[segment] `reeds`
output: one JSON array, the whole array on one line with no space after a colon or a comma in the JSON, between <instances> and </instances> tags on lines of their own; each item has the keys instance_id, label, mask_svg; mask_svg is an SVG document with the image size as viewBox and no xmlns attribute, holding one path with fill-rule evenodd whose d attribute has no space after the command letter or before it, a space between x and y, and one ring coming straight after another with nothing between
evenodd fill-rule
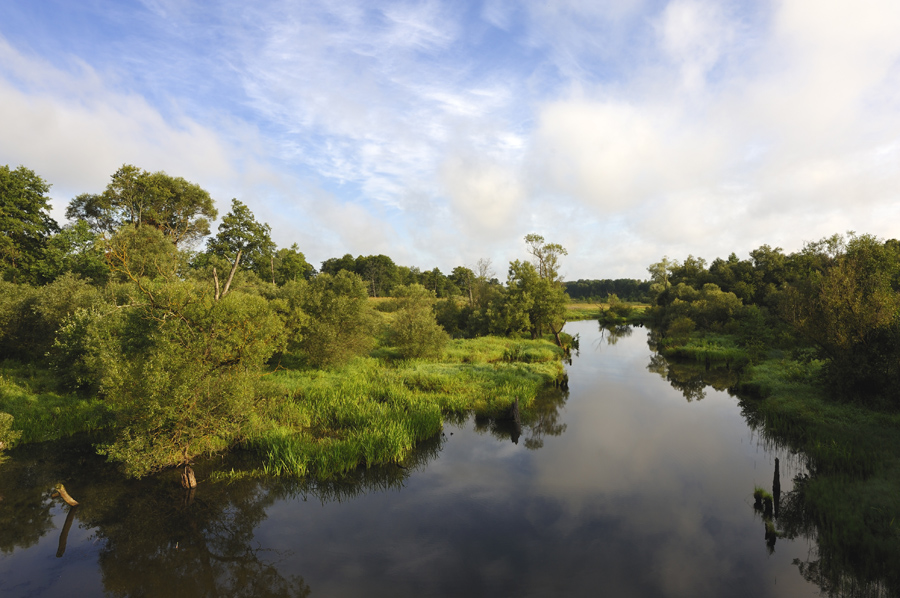
<instances>
[{"instance_id":1,"label":"reeds","mask_svg":"<svg viewBox=\"0 0 900 598\"><path fill-rule=\"evenodd\" d=\"M356 468L403 462L417 444L440 433L445 417L458 417L470 413L491 418L505 412L517 397L525 409L542 387L554 381L561 373L560 350L549 342L485 337L477 339L453 341L443 361L384 361L374 358L360 358L343 367L329 370L279 370L270 376L272 383L281 388L285 398L270 405L267 421L259 421L258 432L244 443L264 459L259 472L267 475L308 476L324 479L344 474Z\"/></svg>"}]
</instances>

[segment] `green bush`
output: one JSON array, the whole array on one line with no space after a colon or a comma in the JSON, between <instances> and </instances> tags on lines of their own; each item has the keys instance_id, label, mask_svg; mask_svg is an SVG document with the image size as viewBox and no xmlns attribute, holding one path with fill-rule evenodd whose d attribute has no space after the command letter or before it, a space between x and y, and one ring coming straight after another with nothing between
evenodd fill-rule
<instances>
[{"instance_id":1,"label":"green bush","mask_svg":"<svg viewBox=\"0 0 900 598\"><path fill-rule=\"evenodd\" d=\"M395 318L388 332L389 343L397 348L404 358L440 357L449 339L448 335L436 322L433 308L435 301L435 294L418 284L395 288Z\"/></svg>"},{"instance_id":2,"label":"green bush","mask_svg":"<svg viewBox=\"0 0 900 598\"><path fill-rule=\"evenodd\" d=\"M301 328L302 338L297 344L310 365L320 367L344 363L353 357L369 352L375 346L374 327L365 284L359 275L343 270L334 275L322 273L297 292L295 302L308 318Z\"/></svg>"}]
</instances>

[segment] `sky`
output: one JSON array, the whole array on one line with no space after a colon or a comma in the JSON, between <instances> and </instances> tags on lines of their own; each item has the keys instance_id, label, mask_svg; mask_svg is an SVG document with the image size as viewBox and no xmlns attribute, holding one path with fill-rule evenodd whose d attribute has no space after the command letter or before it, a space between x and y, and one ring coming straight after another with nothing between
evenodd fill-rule
<instances>
[{"instance_id":1,"label":"sky","mask_svg":"<svg viewBox=\"0 0 900 598\"><path fill-rule=\"evenodd\" d=\"M527 258L523 237L533 232L568 249L561 271L565 279L648 278L647 266L663 257L742 257L763 244L797 252L805 242L848 231L900 238L900 3L895 0L721 0L486 0L482 1L230 0L4 0L0 5L0 164L25 165L51 183L52 213L63 224L67 202L82 192L100 192L123 163L184 178L210 191L222 217L236 197L269 225L279 248L296 243L313 265L346 254L388 254L397 264L444 271L489 258L503 280L509 260Z\"/></svg>"}]
</instances>

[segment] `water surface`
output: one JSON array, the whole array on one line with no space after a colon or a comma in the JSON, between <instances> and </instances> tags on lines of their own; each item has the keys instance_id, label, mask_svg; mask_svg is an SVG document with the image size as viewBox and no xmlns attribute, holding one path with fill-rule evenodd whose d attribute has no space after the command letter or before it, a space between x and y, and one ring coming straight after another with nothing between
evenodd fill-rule
<instances>
[{"instance_id":1,"label":"water surface","mask_svg":"<svg viewBox=\"0 0 900 598\"><path fill-rule=\"evenodd\" d=\"M809 560L814 549L809 541L780 538L767 547L763 517L752 508L754 485L772 490L777 456L781 491L787 493L802 467L798 456L766 446L746 424L737 399L694 378L678 376L649 349L646 329L603 333L594 321L567 324L567 331L580 334L582 349L569 368L570 392L547 392L541 413L527 421L519 437L508 423L472 420L446 425L443 435L424 444L407 466L363 470L343 481L324 484L279 480L243 480L229 484L204 482L192 496L182 493L174 471L149 480L124 481L77 442L19 449L0 471L0 595L7 596L284 596L548 596L815 596L819 589L802 578L795 563ZM48 491L60 479L81 504L74 512ZM219 461L200 468L227 467L232 463Z\"/></svg>"}]
</instances>

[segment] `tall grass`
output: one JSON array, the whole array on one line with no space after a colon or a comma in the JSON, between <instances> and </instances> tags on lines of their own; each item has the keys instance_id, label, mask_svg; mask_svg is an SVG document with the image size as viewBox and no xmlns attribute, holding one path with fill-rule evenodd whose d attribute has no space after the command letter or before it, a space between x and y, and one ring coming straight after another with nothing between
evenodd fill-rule
<instances>
[{"instance_id":1,"label":"tall grass","mask_svg":"<svg viewBox=\"0 0 900 598\"><path fill-rule=\"evenodd\" d=\"M385 362L375 358L360 358L343 367L327 370L279 370L270 374L271 383L281 389L284 399L269 406L266 420L259 423L258 432L246 440L245 446L263 457L259 472L270 475L312 476L323 479L346 473L358 467L403 462L418 443L439 433L446 417L460 417L469 413L492 418L506 412L518 397L521 408L526 409L541 388L557 379L561 372L560 350L550 342L485 337L477 339L452 341L443 361L410 360Z\"/></svg>"},{"instance_id":2,"label":"tall grass","mask_svg":"<svg viewBox=\"0 0 900 598\"><path fill-rule=\"evenodd\" d=\"M84 432L91 432L108 428L111 422L111 416L105 404L97 398L55 392L56 381L50 371L7 360L0 363L0 410L13 416L12 429L22 432L18 442L23 444L53 440Z\"/></svg>"},{"instance_id":3,"label":"tall grass","mask_svg":"<svg viewBox=\"0 0 900 598\"><path fill-rule=\"evenodd\" d=\"M704 334L692 336L684 342L665 342L672 339L661 339L658 343L658 350L667 357L680 360L687 360L710 364L714 363L725 364L730 368L739 369L749 364L751 360L750 354L743 348L738 346L733 338L723 335Z\"/></svg>"},{"instance_id":4,"label":"tall grass","mask_svg":"<svg viewBox=\"0 0 900 598\"><path fill-rule=\"evenodd\" d=\"M738 390L752 391L741 403L743 412L751 426L770 442L786 446L805 455L809 475L797 481L793 512L800 514L800 522L784 516L777 523L787 529L815 530L822 574L834 578L830 583L840 583L846 571L852 571L855 578L878 586L885 583L895 592L900 591L900 571L895 566L900 559L900 413L879 411L827 398L818 376L822 362L773 359L747 368Z\"/></svg>"}]
</instances>

